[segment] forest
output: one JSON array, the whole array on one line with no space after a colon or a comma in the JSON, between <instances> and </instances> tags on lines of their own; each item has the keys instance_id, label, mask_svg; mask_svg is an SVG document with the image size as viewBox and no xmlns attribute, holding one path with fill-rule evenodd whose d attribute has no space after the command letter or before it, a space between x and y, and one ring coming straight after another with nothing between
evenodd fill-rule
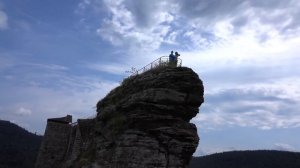
<instances>
[{"instance_id":1,"label":"forest","mask_svg":"<svg viewBox=\"0 0 300 168\"><path fill-rule=\"evenodd\" d=\"M8 121L0 120L0 167L3 168L30 168L34 167L35 160L42 140L42 136L41 136L31 133L23 128L15 124Z\"/></svg>"},{"instance_id":2,"label":"forest","mask_svg":"<svg viewBox=\"0 0 300 168\"><path fill-rule=\"evenodd\" d=\"M200 157L194 157L190 164L190 168L300 168L300 152L275 151L277 150L256 150L254 151L234 151L219 153L214 154Z\"/></svg>"}]
</instances>

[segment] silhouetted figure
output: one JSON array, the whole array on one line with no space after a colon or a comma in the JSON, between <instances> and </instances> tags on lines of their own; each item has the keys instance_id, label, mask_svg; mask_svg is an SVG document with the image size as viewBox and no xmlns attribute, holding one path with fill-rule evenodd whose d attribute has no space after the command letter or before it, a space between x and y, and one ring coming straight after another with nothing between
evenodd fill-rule
<instances>
[{"instance_id":1,"label":"silhouetted figure","mask_svg":"<svg viewBox=\"0 0 300 168\"><path fill-rule=\"evenodd\" d=\"M169 61L171 62L172 60L173 62L175 57L172 50L171 53L169 56Z\"/></svg>"},{"instance_id":2,"label":"silhouetted figure","mask_svg":"<svg viewBox=\"0 0 300 168\"><path fill-rule=\"evenodd\" d=\"M174 61L175 63L174 62L175 66L177 66L178 58L180 55L178 52L175 52L175 59Z\"/></svg>"},{"instance_id":3,"label":"silhouetted figure","mask_svg":"<svg viewBox=\"0 0 300 168\"><path fill-rule=\"evenodd\" d=\"M170 66L174 66L176 58L174 54L173 55L173 51L171 51L171 54L169 56L169 64Z\"/></svg>"}]
</instances>

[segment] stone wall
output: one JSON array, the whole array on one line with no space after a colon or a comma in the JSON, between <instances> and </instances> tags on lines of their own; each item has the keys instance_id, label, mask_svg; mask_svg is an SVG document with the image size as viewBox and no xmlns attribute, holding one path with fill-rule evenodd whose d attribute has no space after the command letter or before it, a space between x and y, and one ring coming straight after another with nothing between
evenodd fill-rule
<instances>
[{"instance_id":1,"label":"stone wall","mask_svg":"<svg viewBox=\"0 0 300 168\"><path fill-rule=\"evenodd\" d=\"M52 118L47 120L47 124L44 137L40 148L36 163L36 168L55 168L72 167L72 163L81 155L82 150L86 150L89 145L90 139L94 124L94 119L78 119L77 124L71 124L72 120L70 114L65 117L59 118Z\"/></svg>"},{"instance_id":2,"label":"stone wall","mask_svg":"<svg viewBox=\"0 0 300 168\"><path fill-rule=\"evenodd\" d=\"M60 122L52 120L48 120L45 132L42 143L40 148L35 167L38 168L58 168L62 166L64 162L65 154L66 154L69 142L69 139L72 127L68 122Z\"/></svg>"}]
</instances>

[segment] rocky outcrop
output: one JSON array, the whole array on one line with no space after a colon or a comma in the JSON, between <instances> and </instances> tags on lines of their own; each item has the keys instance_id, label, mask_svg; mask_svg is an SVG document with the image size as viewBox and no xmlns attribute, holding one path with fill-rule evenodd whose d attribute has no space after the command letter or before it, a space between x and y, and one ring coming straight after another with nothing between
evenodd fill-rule
<instances>
[{"instance_id":1,"label":"rocky outcrop","mask_svg":"<svg viewBox=\"0 0 300 168\"><path fill-rule=\"evenodd\" d=\"M64 153L64 160L61 167L127 168L183 168L187 167L190 160L198 145L199 139L196 126L189 122L199 111L199 107L203 102L203 85L197 74L190 69L185 67L179 67L175 68L167 67L159 67L138 75L132 76L124 80L121 85L110 92L107 96L97 103L97 115L95 119L78 121L78 125L71 127L68 146Z\"/></svg>"},{"instance_id":2,"label":"rocky outcrop","mask_svg":"<svg viewBox=\"0 0 300 168\"><path fill-rule=\"evenodd\" d=\"M97 107L97 119L95 127L95 134L94 143L96 148L94 155L93 161L88 164L98 167L127 168L138 168L142 167L147 168L173 168L186 167L197 147L199 139L196 126L189 122L199 111L199 107L203 101L203 85L197 74L190 69L185 67L171 68L168 67L151 70L141 75L133 76L123 81L122 85L111 91L105 98L98 102Z\"/></svg>"}]
</instances>

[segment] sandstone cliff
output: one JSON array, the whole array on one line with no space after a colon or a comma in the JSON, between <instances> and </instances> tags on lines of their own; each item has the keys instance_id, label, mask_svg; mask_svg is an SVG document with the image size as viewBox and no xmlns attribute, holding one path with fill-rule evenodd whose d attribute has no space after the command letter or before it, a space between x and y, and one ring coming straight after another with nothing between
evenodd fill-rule
<instances>
[{"instance_id":1,"label":"sandstone cliff","mask_svg":"<svg viewBox=\"0 0 300 168\"><path fill-rule=\"evenodd\" d=\"M88 167L111 168L187 168L190 160L198 145L199 139L196 126L188 122L199 112L199 107L203 102L203 85L197 74L190 69L185 67L169 68L171 67L163 67L151 70L139 75L133 76L125 79L121 85L110 92L107 96L97 103L97 117L91 121L79 122L75 131L70 131L69 146L65 154L61 167Z\"/></svg>"}]
</instances>

